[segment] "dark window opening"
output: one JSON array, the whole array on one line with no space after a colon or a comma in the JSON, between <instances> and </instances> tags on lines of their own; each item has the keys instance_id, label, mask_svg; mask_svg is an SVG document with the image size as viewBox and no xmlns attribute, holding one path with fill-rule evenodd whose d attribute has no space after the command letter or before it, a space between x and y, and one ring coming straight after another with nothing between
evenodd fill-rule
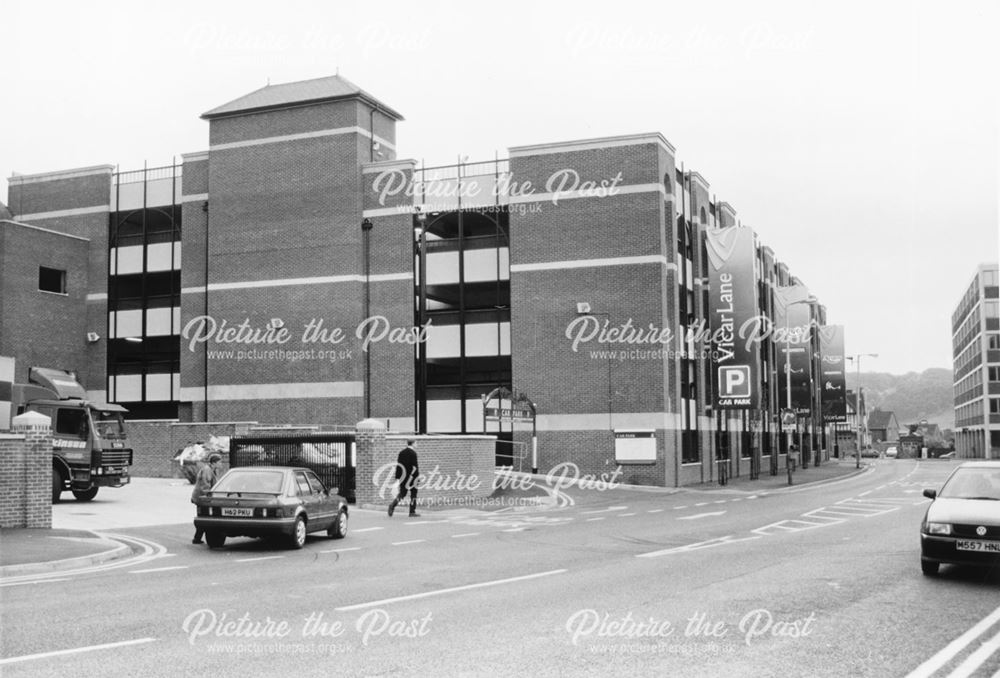
<instances>
[{"instance_id":1,"label":"dark window opening","mask_svg":"<svg viewBox=\"0 0 1000 678\"><path fill-rule=\"evenodd\" d=\"M66 271L57 269L39 266L39 277L38 290L60 294L67 294L66 277Z\"/></svg>"}]
</instances>

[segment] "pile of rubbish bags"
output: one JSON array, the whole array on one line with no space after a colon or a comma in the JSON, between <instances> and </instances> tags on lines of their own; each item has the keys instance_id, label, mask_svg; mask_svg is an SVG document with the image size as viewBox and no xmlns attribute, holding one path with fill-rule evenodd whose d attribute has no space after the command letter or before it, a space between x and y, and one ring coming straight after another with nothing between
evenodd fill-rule
<instances>
[{"instance_id":1,"label":"pile of rubbish bags","mask_svg":"<svg viewBox=\"0 0 1000 678\"><path fill-rule=\"evenodd\" d=\"M183 476L192 484L194 484L200 463L207 463L209 456L214 453L222 454L224 460L228 458L230 437L212 435L208 442L196 442L178 451L173 458L174 462L178 463Z\"/></svg>"}]
</instances>

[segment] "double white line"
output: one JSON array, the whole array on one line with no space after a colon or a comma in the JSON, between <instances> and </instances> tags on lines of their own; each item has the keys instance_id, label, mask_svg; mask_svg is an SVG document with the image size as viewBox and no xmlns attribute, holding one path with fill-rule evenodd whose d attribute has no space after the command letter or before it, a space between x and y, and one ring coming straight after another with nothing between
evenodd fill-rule
<instances>
[{"instance_id":1,"label":"double white line","mask_svg":"<svg viewBox=\"0 0 1000 678\"><path fill-rule=\"evenodd\" d=\"M986 632L1000 620L1000 608L997 609L910 673L906 678L926 678L932 675L970 645L980 636ZM963 678L971 675L991 656L1000 649L1000 631L987 640L981 643L980 647L967 657L955 670L948 674L948 678Z\"/></svg>"}]
</instances>

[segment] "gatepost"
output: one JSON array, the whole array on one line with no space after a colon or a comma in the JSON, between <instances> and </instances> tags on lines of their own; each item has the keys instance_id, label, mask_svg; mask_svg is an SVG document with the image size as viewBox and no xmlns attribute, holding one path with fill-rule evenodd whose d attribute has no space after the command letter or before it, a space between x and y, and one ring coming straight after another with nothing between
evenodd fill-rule
<instances>
[{"instance_id":1,"label":"gatepost","mask_svg":"<svg viewBox=\"0 0 1000 678\"><path fill-rule=\"evenodd\" d=\"M12 457L3 460L14 486L12 493L18 506L14 512L14 521L9 526L5 520L3 527L52 528L52 441L50 417L36 412L28 412L13 418L12 423L12 434L23 437L23 443L14 447Z\"/></svg>"},{"instance_id":2,"label":"gatepost","mask_svg":"<svg viewBox=\"0 0 1000 678\"><path fill-rule=\"evenodd\" d=\"M356 428L356 502L358 506L386 503L392 498L386 499L378 496L378 487L373 483L377 469L388 463L395 464L395 458L387 451L386 442L386 428L379 420L367 419L357 423Z\"/></svg>"}]
</instances>

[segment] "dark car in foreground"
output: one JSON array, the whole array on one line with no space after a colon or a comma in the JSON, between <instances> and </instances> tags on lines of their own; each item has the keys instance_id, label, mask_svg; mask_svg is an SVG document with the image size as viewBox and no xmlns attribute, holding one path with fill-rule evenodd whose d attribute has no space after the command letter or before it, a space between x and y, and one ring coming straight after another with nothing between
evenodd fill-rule
<instances>
[{"instance_id":1,"label":"dark car in foreground","mask_svg":"<svg viewBox=\"0 0 1000 678\"><path fill-rule=\"evenodd\" d=\"M345 499L326 488L314 472L305 468L269 466L235 468L228 471L203 497L196 501L197 515L194 522L196 527L205 530L206 540L211 549L223 546L227 537L245 536L266 538L285 537L293 548L303 548L308 533L325 530L330 538L344 538L348 529L348 505Z\"/></svg>"},{"instance_id":2,"label":"dark car in foreground","mask_svg":"<svg viewBox=\"0 0 1000 678\"><path fill-rule=\"evenodd\" d=\"M921 526L921 567L924 575L935 575L942 564L981 565L1000 565L1000 461L963 462L946 480L940 491L925 489L923 495L933 500L927 510Z\"/></svg>"}]
</instances>

